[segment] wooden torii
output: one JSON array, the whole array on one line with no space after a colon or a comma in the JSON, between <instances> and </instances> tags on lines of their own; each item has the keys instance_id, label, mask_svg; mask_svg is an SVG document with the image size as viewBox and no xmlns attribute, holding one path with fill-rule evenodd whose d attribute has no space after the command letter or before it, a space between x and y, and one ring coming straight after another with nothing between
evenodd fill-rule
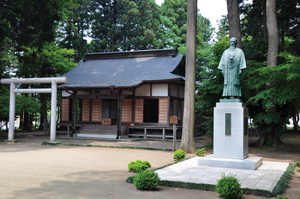
<instances>
[{"instance_id":1,"label":"wooden torii","mask_svg":"<svg viewBox=\"0 0 300 199\"><path fill-rule=\"evenodd\" d=\"M57 96L57 84L60 83L65 83L68 81L67 77L48 77L44 78L17 78L5 79L1 79L1 83L4 84L10 84L10 97L9 120L9 125L8 140L13 142L14 138L14 130L15 110L15 94L18 93L51 93L51 112L50 135L50 142L55 143L56 141L56 118ZM40 84L51 84L51 88L36 88L20 89L16 88L16 84L35 84L33 83Z\"/></svg>"}]
</instances>

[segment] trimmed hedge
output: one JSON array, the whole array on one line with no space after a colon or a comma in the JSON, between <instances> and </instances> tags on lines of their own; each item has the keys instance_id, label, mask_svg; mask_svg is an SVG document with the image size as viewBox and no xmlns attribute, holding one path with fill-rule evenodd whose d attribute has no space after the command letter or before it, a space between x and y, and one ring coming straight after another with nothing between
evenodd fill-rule
<instances>
[{"instance_id":1,"label":"trimmed hedge","mask_svg":"<svg viewBox=\"0 0 300 199\"><path fill-rule=\"evenodd\" d=\"M176 161L184 159L186 155L186 152L183 150L179 149L175 151L174 154L173 159L178 160Z\"/></svg>"},{"instance_id":2,"label":"trimmed hedge","mask_svg":"<svg viewBox=\"0 0 300 199\"><path fill-rule=\"evenodd\" d=\"M153 171L142 171L142 172L137 174L133 179L133 182L136 187L141 190L152 190L156 188L158 186L160 179L158 175L158 174Z\"/></svg>"},{"instance_id":3,"label":"trimmed hedge","mask_svg":"<svg viewBox=\"0 0 300 199\"><path fill-rule=\"evenodd\" d=\"M130 172L139 173L151 167L151 164L147 161L135 160L137 161L132 161L128 164L128 168Z\"/></svg>"}]
</instances>

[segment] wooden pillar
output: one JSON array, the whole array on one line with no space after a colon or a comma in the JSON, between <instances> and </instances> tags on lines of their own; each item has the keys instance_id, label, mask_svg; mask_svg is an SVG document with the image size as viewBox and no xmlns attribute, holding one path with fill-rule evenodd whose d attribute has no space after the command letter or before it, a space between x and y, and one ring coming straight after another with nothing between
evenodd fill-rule
<instances>
[{"instance_id":1,"label":"wooden pillar","mask_svg":"<svg viewBox=\"0 0 300 199\"><path fill-rule=\"evenodd\" d=\"M122 101L121 99L122 91L118 91L118 106L117 121L118 119L117 128L117 135L116 139L119 139L121 135L121 118L122 120L121 115Z\"/></svg>"},{"instance_id":2,"label":"wooden pillar","mask_svg":"<svg viewBox=\"0 0 300 199\"><path fill-rule=\"evenodd\" d=\"M72 131L70 135L71 135L71 137L75 136L73 135L76 134L76 122L77 112L76 97L77 91L73 91L72 100Z\"/></svg>"}]
</instances>

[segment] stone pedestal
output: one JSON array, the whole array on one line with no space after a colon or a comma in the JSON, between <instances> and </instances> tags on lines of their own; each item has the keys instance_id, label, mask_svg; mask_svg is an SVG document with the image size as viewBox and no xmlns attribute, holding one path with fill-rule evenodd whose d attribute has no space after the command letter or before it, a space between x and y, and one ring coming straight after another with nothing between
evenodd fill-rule
<instances>
[{"instance_id":1,"label":"stone pedestal","mask_svg":"<svg viewBox=\"0 0 300 199\"><path fill-rule=\"evenodd\" d=\"M248 157L248 110L245 105L238 99L224 99L219 102L214 109L214 151L213 155L201 158L199 158L198 162L198 166L206 166L228 168L241 169L254 170L258 168L262 163L263 159L260 157Z\"/></svg>"},{"instance_id":2,"label":"stone pedestal","mask_svg":"<svg viewBox=\"0 0 300 199\"><path fill-rule=\"evenodd\" d=\"M217 103L214 109L214 158L220 158L237 159L242 160L248 157L248 110L244 104L239 102L232 103L229 99L228 102L223 102Z\"/></svg>"}]
</instances>

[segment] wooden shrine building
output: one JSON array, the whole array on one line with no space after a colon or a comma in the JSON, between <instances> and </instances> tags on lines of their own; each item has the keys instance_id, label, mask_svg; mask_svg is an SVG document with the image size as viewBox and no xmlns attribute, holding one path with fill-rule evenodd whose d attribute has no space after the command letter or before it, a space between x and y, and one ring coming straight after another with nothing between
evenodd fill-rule
<instances>
[{"instance_id":1,"label":"wooden shrine building","mask_svg":"<svg viewBox=\"0 0 300 199\"><path fill-rule=\"evenodd\" d=\"M185 65L184 56L177 53L177 49L165 49L163 50L150 50L123 52L99 53L89 53L80 61L76 67L62 76L69 78L68 82L57 87L62 91L60 126L66 126L71 129L71 136L76 135L103 135L109 132L118 138L122 135L134 136L167 138L167 131L172 129L169 120L170 116L178 116L179 127L182 120L183 112Z\"/></svg>"}]
</instances>

